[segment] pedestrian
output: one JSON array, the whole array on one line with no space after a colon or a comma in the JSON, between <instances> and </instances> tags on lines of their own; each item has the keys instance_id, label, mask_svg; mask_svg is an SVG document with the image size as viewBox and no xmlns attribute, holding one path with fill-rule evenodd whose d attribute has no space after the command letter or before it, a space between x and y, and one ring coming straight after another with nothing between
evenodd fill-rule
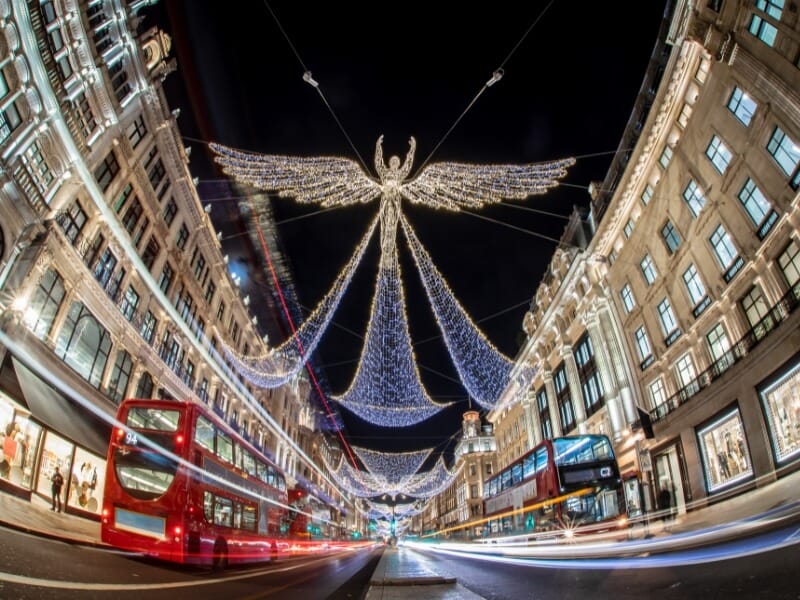
<instances>
[{"instance_id":1,"label":"pedestrian","mask_svg":"<svg viewBox=\"0 0 800 600\"><path fill-rule=\"evenodd\" d=\"M658 497L658 507L661 512L663 510L662 519L666 521L670 520L672 516L672 494L665 483L661 488Z\"/></svg>"},{"instance_id":2,"label":"pedestrian","mask_svg":"<svg viewBox=\"0 0 800 600\"><path fill-rule=\"evenodd\" d=\"M64 481L63 475L61 474L58 466L56 466L53 474L51 478L52 506L51 510L61 512L62 508L61 491Z\"/></svg>"}]
</instances>

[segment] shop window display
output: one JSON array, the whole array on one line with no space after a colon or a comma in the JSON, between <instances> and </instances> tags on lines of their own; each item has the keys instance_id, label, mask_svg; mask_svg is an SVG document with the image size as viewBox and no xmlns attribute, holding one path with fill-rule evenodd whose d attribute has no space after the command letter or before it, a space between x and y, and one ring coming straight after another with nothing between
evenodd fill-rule
<instances>
[{"instance_id":1,"label":"shop window display","mask_svg":"<svg viewBox=\"0 0 800 600\"><path fill-rule=\"evenodd\" d=\"M76 448L72 472L70 476L69 494L67 498L67 504L84 511L95 513L99 513L102 502L102 492L104 483L105 461L81 448Z\"/></svg>"},{"instance_id":2,"label":"shop window display","mask_svg":"<svg viewBox=\"0 0 800 600\"><path fill-rule=\"evenodd\" d=\"M706 486L710 493L736 482L751 477L753 473L741 417L738 409L734 409L711 423L698 430L698 440L705 472Z\"/></svg>"},{"instance_id":3,"label":"shop window display","mask_svg":"<svg viewBox=\"0 0 800 600\"><path fill-rule=\"evenodd\" d=\"M71 472L72 461L75 445L50 431L47 431L44 438L42 455L39 467L39 473L36 491L49 500L51 496L50 479L57 465L66 480L62 490L62 503L66 504L67 494L71 494L71 483L66 474Z\"/></svg>"},{"instance_id":4,"label":"shop window display","mask_svg":"<svg viewBox=\"0 0 800 600\"><path fill-rule=\"evenodd\" d=\"M41 427L29 419L27 415L16 409L12 405L0 398L0 447L2 451L0 458L0 477L16 485L27 489L31 489L33 478L33 473L39 441L41 436Z\"/></svg>"},{"instance_id":5,"label":"shop window display","mask_svg":"<svg viewBox=\"0 0 800 600\"><path fill-rule=\"evenodd\" d=\"M760 391L760 395L769 428L769 433L776 461L780 463L786 461L791 458L800 456L800 362L786 374L777 381Z\"/></svg>"}]
</instances>

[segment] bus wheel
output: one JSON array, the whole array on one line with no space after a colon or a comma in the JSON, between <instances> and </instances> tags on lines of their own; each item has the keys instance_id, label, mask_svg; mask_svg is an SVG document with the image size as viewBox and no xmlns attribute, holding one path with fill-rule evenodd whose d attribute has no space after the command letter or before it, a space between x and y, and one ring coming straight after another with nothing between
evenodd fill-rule
<instances>
[{"instance_id":1,"label":"bus wheel","mask_svg":"<svg viewBox=\"0 0 800 600\"><path fill-rule=\"evenodd\" d=\"M222 572L228 567L228 554L226 542L222 539L218 539L214 546L212 562L212 570Z\"/></svg>"}]
</instances>

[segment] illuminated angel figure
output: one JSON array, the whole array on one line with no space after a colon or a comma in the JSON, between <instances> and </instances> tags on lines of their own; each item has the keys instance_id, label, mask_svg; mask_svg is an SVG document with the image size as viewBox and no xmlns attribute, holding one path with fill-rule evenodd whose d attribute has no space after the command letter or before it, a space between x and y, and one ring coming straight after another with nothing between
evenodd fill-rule
<instances>
[{"instance_id":1,"label":"illuminated angel figure","mask_svg":"<svg viewBox=\"0 0 800 600\"><path fill-rule=\"evenodd\" d=\"M223 171L240 182L268 191L277 192L282 197L293 197L301 203L320 203L323 207L340 206L369 202L381 196L381 257L387 256L395 245L401 198L417 204L457 211L463 208L479 208L488 203L496 203L505 199L521 200L531 195L544 193L566 175L566 168L576 161L572 158L540 163L513 165L485 165L444 162L428 165L415 177L408 179L417 142L411 136L409 151L402 165L398 156L391 156L387 165L383 163L382 134L376 143L375 164L378 180L367 174L355 160L339 157L298 157L245 152L214 143L210 144Z\"/></svg>"}]
</instances>

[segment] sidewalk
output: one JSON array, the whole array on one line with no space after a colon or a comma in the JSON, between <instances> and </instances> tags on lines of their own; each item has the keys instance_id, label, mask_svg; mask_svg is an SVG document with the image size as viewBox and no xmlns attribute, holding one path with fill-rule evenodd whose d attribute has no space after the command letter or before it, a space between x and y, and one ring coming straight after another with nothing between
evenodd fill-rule
<instances>
[{"instance_id":1,"label":"sidewalk","mask_svg":"<svg viewBox=\"0 0 800 600\"><path fill-rule=\"evenodd\" d=\"M50 510L50 503L34 493L30 502L7 493L0 491L0 523L9 527L29 533L70 543L77 543L96 546L106 546L100 540L100 522L63 512L55 512Z\"/></svg>"}]
</instances>

